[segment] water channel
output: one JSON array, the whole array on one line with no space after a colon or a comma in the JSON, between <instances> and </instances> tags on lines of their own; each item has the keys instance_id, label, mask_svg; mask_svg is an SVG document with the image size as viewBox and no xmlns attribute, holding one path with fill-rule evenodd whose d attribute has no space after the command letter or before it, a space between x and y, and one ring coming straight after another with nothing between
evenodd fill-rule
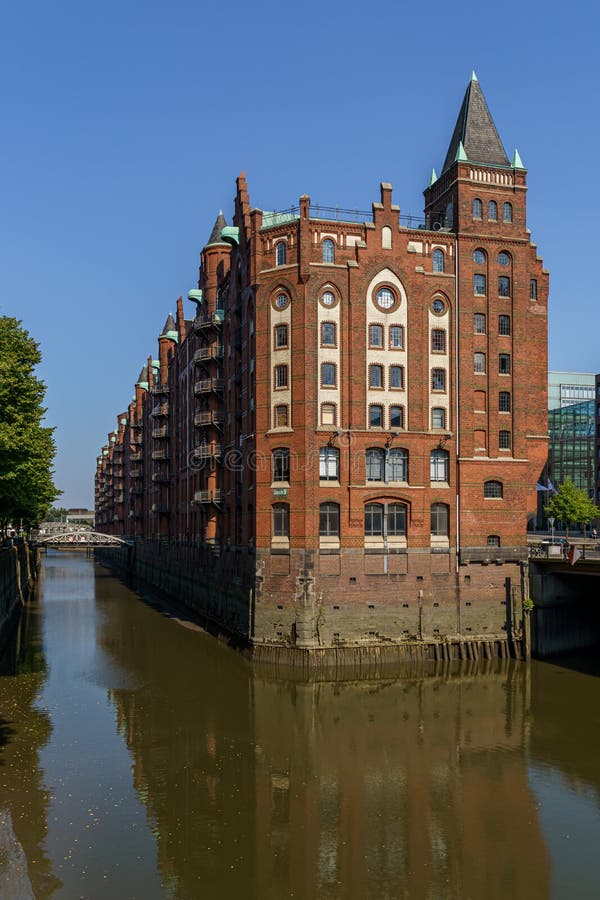
<instances>
[{"instance_id":1,"label":"water channel","mask_svg":"<svg viewBox=\"0 0 600 900\"><path fill-rule=\"evenodd\" d=\"M391 673L381 680L304 682L258 670L189 622L141 599L83 553L50 551L44 560L38 596L22 620L0 675L0 897L4 900L31 898L183 898L187 900L291 898L401 900L596 898L600 896L600 667L599 654L552 663L473 662Z\"/></svg>"}]
</instances>

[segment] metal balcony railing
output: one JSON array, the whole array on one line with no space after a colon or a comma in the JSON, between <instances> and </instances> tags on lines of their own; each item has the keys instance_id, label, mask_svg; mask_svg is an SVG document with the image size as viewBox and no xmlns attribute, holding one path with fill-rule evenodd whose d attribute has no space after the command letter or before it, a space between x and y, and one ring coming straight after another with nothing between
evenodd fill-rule
<instances>
[{"instance_id":1,"label":"metal balcony railing","mask_svg":"<svg viewBox=\"0 0 600 900\"><path fill-rule=\"evenodd\" d=\"M217 504L221 502L222 497L222 493L221 489L215 489L211 490L202 490L194 493L194 502L198 504Z\"/></svg>"},{"instance_id":2,"label":"metal balcony railing","mask_svg":"<svg viewBox=\"0 0 600 900\"><path fill-rule=\"evenodd\" d=\"M168 404L162 403L164 404L157 404L153 407L151 415L154 417L163 416L168 416L169 412Z\"/></svg>"},{"instance_id":3,"label":"metal balcony railing","mask_svg":"<svg viewBox=\"0 0 600 900\"><path fill-rule=\"evenodd\" d=\"M160 450L156 450L152 452L152 460L169 460L169 451L166 449L162 449Z\"/></svg>"},{"instance_id":4,"label":"metal balcony railing","mask_svg":"<svg viewBox=\"0 0 600 900\"><path fill-rule=\"evenodd\" d=\"M156 439L169 437L169 431L167 426L162 426L164 427L154 428L152 432L152 437Z\"/></svg>"},{"instance_id":5,"label":"metal balcony railing","mask_svg":"<svg viewBox=\"0 0 600 900\"><path fill-rule=\"evenodd\" d=\"M218 360L223 358L224 349L222 344L215 344L209 347L204 347L197 350L194 355L194 362L199 363L208 360L214 359Z\"/></svg>"},{"instance_id":6,"label":"metal balcony railing","mask_svg":"<svg viewBox=\"0 0 600 900\"><path fill-rule=\"evenodd\" d=\"M217 443L213 443L209 444L202 444L193 449L193 456L196 461L204 461L204 460L217 458L221 456L221 445Z\"/></svg>"},{"instance_id":7,"label":"metal balcony railing","mask_svg":"<svg viewBox=\"0 0 600 900\"><path fill-rule=\"evenodd\" d=\"M194 425L197 427L203 427L211 425L214 425L220 428L224 421L223 413L211 411L201 411L194 414Z\"/></svg>"},{"instance_id":8,"label":"metal balcony railing","mask_svg":"<svg viewBox=\"0 0 600 900\"><path fill-rule=\"evenodd\" d=\"M224 315L223 310L218 310L215 312L209 314L205 313L198 315L194 321L194 329L197 331L213 327L220 328L222 324Z\"/></svg>"},{"instance_id":9,"label":"metal balcony railing","mask_svg":"<svg viewBox=\"0 0 600 900\"><path fill-rule=\"evenodd\" d=\"M194 387L194 393L197 395L214 392L220 392L223 390L224 382L223 378L211 378L209 379L205 379L195 382Z\"/></svg>"}]
</instances>

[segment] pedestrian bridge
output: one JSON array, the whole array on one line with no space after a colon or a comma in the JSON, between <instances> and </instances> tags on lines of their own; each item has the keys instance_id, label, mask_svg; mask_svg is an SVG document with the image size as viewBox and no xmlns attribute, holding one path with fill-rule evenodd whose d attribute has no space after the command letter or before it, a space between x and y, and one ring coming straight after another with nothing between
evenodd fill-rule
<instances>
[{"instance_id":1,"label":"pedestrian bridge","mask_svg":"<svg viewBox=\"0 0 600 900\"><path fill-rule=\"evenodd\" d=\"M84 548L91 547L106 547L131 546L133 542L116 536L101 533L89 530L72 530L74 531L56 532L38 536L36 543L38 546L49 547L80 547Z\"/></svg>"}]
</instances>

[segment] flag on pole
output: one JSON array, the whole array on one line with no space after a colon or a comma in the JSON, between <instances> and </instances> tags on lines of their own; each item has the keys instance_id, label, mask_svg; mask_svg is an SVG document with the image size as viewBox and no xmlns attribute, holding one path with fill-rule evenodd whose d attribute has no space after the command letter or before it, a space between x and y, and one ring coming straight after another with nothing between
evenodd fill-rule
<instances>
[{"instance_id":1,"label":"flag on pole","mask_svg":"<svg viewBox=\"0 0 600 900\"><path fill-rule=\"evenodd\" d=\"M548 490L554 493L558 493L550 479L548 479Z\"/></svg>"},{"instance_id":2,"label":"flag on pole","mask_svg":"<svg viewBox=\"0 0 600 900\"><path fill-rule=\"evenodd\" d=\"M570 565L574 565L579 558L581 557L582 553L580 549L573 544L571 544L569 548L568 555L568 560Z\"/></svg>"}]
</instances>

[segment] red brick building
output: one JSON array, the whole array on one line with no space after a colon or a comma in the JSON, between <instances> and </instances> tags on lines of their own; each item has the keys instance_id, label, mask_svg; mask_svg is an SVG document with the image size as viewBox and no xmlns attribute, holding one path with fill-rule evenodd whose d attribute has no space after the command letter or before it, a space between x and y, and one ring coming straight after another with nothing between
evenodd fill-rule
<instances>
[{"instance_id":1,"label":"red brick building","mask_svg":"<svg viewBox=\"0 0 600 900\"><path fill-rule=\"evenodd\" d=\"M232 226L220 214L202 254L198 289L188 295L197 304L194 320L185 320L181 299L158 339L158 361L149 358L136 386L135 397L97 462L97 523L109 531L137 538L137 560L177 575L189 602L217 623L253 642L312 647L415 641L502 640L518 626L527 519L536 509L536 481L547 457L547 276L526 224L526 174L517 151L509 162L475 75L468 86L440 176L433 174L425 195L424 220L403 217L386 182L370 216L315 206L306 195L290 211L271 213L251 206L244 174L238 178Z\"/></svg>"}]
</instances>

